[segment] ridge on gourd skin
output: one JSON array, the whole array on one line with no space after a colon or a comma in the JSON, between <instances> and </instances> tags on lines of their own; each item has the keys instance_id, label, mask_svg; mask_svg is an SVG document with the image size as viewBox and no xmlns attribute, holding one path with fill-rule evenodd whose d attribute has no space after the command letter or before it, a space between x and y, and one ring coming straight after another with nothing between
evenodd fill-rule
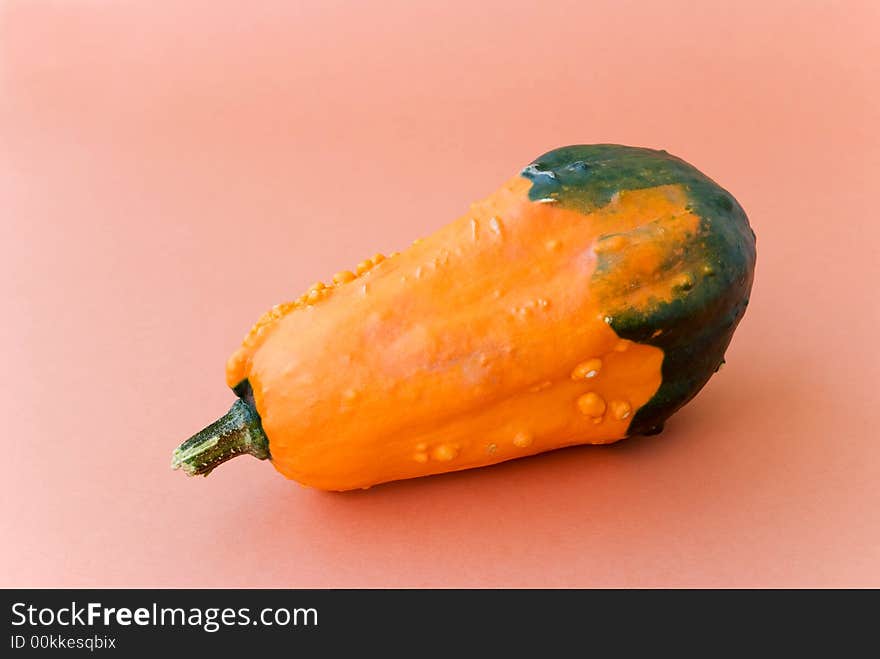
<instances>
[{"instance_id":1,"label":"ridge on gourd skin","mask_svg":"<svg viewBox=\"0 0 880 659\"><path fill-rule=\"evenodd\" d=\"M227 415L180 445L171 464L191 474L206 474L223 462L244 452L271 461L279 472L306 485L332 490L362 488L383 482L482 466L575 444L607 444L632 435L660 433L667 418L697 394L723 362L724 353L747 306L755 265L755 238L743 209L729 193L686 162L663 151L613 145L580 145L557 149L542 155L453 222L397 254L377 255L314 285L296 299L275 306L259 319L226 365L227 383L239 398Z\"/></svg>"}]
</instances>

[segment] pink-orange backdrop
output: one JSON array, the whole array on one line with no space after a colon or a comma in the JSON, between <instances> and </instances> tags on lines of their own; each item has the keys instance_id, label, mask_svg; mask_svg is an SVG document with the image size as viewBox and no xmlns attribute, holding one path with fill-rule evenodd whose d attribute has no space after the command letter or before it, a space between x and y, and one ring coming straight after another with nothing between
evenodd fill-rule
<instances>
[{"instance_id":1,"label":"pink-orange backdrop","mask_svg":"<svg viewBox=\"0 0 880 659\"><path fill-rule=\"evenodd\" d=\"M878 228L880 11L876 2L454 2L27 2L0 5L0 191L3 378L0 489L0 585L74 586L880 586L880 438L878 434ZM758 268L751 306L728 353L728 365L660 437L634 440L609 449L575 448L481 470L394 484L342 496L303 489L257 461L240 459L205 480L190 480L168 469L173 445L224 411L232 399L223 382L224 360L262 310L376 251L393 251L451 220L534 157L556 145L610 141L666 149L696 164L732 192L746 208L758 237Z\"/></svg>"}]
</instances>

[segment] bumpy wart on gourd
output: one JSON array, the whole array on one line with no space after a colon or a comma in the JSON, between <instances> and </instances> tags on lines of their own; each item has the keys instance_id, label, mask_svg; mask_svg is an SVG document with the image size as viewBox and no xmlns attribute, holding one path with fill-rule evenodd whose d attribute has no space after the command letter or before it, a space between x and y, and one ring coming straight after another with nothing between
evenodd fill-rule
<instances>
[{"instance_id":1,"label":"bumpy wart on gourd","mask_svg":"<svg viewBox=\"0 0 880 659\"><path fill-rule=\"evenodd\" d=\"M611 145L563 147L543 155L456 221L399 253L374 256L313 286L296 300L278 305L262 316L227 363L227 382L239 398L227 415L186 441L174 453L172 465L192 475L207 474L224 461L244 453L270 460L281 473L304 484L328 490L346 490L396 480L487 465L574 444L606 444L632 435L659 433L666 419L695 395L717 369L748 302L755 262L755 239L743 210L731 195L687 163L662 151Z\"/></svg>"}]
</instances>

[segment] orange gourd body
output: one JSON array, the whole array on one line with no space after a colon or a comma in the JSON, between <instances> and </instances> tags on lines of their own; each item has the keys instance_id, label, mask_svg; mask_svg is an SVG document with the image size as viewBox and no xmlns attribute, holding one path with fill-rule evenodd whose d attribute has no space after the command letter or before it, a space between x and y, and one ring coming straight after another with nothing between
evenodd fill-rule
<instances>
[{"instance_id":1,"label":"orange gourd body","mask_svg":"<svg viewBox=\"0 0 880 659\"><path fill-rule=\"evenodd\" d=\"M346 490L393 480L482 466L574 444L603 444L655 429L698 390L719 365L734 327L745 309L754 265L754 239L742 210L729 195L685 163L663 152L599 145L560 149L545 155L449 225L398 254L366 260L354 273L339 273L332 284L317 285L297 300L274 308L260 320L227 364L227 383L236 388L248 382L275 468L287 477L321 489ZM640 175L642 162L655 163L655 169ZM711 194L722 200L714 211Z\"/></svg>"}]
</instances>

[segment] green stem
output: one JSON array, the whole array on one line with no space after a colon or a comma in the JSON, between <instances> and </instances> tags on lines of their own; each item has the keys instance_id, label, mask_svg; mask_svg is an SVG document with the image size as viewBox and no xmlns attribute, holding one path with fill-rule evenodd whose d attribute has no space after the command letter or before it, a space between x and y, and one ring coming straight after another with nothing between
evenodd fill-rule
<instances>
[{"instance_id":1,"label":"green stem","mask_svg":"<svg viewBox=\"0 0 880 659\"><path fill-rule=\"evenodd\" d=\"M173 469L182 468L188 476L207 475L217 466L230 459L246 453L262 460L270 457L268 440L262 429L260 418L254 409L243 400L237 400L228 413L184 442L174 451L171 465Z\"/></svg>"}]
</instances>

